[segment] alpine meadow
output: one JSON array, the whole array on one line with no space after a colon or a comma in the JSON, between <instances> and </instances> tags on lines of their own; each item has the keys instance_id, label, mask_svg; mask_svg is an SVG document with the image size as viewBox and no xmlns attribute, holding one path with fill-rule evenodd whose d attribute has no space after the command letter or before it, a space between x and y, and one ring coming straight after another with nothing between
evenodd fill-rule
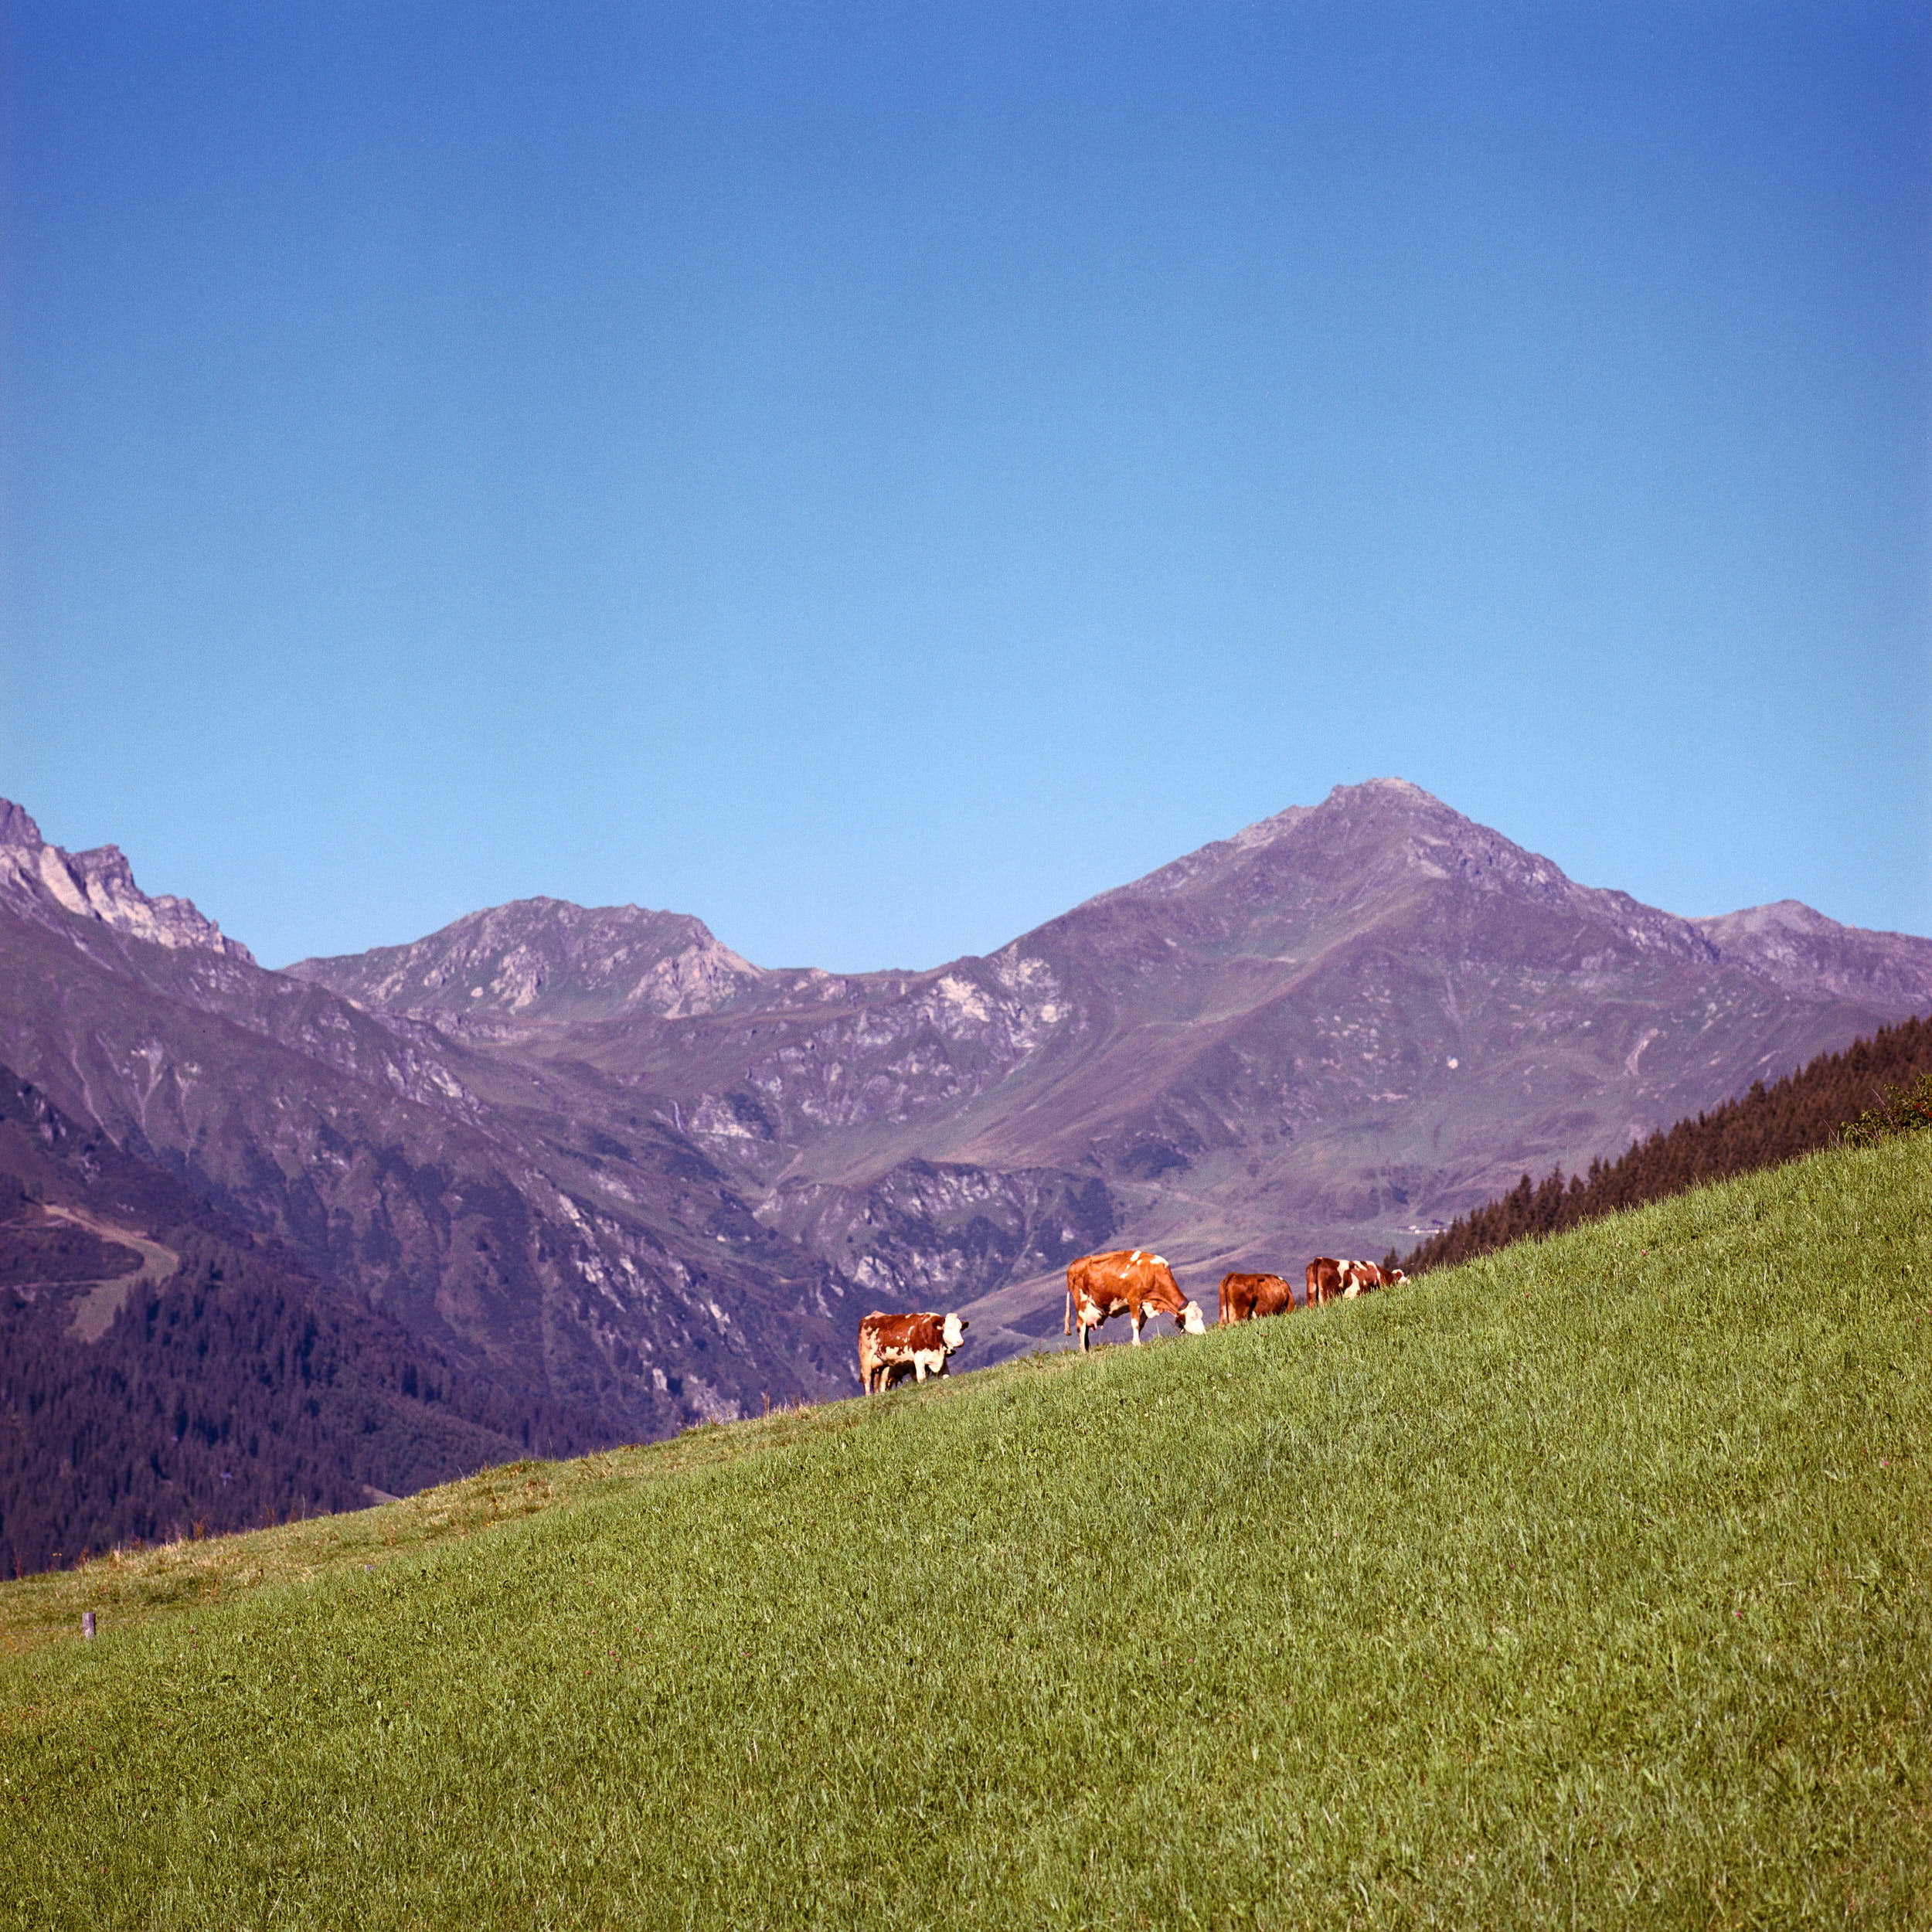
<instances>
[{"instance_id":1,"label":"alpine meadow","mask_svg":"<svg viewBox=\"0 0 1932 1932\"><path fill-rule=\"evenodd\" d=\"M1 1587L0 1820L9 1923L37 1926L1511 1926L1923 1923L1932 1913L1932 1136L1918 1133L1747 1175L1478 1260L1365 1301L1138 1350L1035 1355L880 1400L797 1409L566 1464L515 1464L377 1510L119 1556Z\"/></svg>"}]
</instances>

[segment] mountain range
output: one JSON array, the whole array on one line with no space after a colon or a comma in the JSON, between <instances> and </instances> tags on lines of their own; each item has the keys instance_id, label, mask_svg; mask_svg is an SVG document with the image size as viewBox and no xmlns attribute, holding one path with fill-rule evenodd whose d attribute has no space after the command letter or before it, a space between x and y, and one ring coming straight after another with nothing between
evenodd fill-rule
<instances>
[{"instance_id":1,"label":"mountain range","mask_svg":"<svg viewBox=\"0 0 1932 1932\"><path fill-rule=\"evenodd\" d=\"M960 1308L973 1321L963 1367L1058 1337L1066 1260L1107 1244L1157 1245L1202 1297L1230 1267L1294 1269L1315 1252L1376 1255L1479 1204L1528 1170L1577 1167L1891 1021L1932 1011L1932 940L1846 928L1793 901L1694 920L1590 887L1401 780L1340 787L1090 900L999 949L926 971L848 975L753 966L686 914L531 899L474 913L413 944L269 971L185 900L145 896L116 848L71 855L46 843L24 810L0 802L0 1061L60 1115L183 1188L504 1400L568 1420L572 1439L630 1439L856 1388L852 1335L872 1307Z\"/></svg>"}]
</instances>

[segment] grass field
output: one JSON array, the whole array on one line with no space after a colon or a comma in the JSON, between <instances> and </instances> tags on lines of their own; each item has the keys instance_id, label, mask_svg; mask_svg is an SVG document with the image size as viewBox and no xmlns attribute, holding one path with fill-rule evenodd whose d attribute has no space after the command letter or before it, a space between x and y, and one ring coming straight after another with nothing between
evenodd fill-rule
<instances>
[{"instance_id":1,"label":"grass field","mask_svg":"<svg viewBox=\"0 0 1932 1932\"><path fill-rule=\"evenodd\" d=\"M1143 1350L1033 1358L976 1376L563 1466L523 1465L380 1510L0 1586L0 1915L29 1926L1570 1926L1932 1923L1932 1136L1747 1177L1362 1302ZM73 1636L83 1607L99 1612L97 1641Z\"/></svg>"}]
</instances>

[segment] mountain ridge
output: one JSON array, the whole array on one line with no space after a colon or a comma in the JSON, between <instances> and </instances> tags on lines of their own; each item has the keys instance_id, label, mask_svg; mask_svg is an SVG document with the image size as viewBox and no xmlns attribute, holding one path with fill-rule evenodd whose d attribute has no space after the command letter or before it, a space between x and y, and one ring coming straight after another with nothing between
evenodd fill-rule
<instances>
[{"instance_id":1,"label":"mountain ridge","mask_svg":"<svg viewBox=\"0 0 1932 1932\"><path fill-rule=\"evenodd\" d=\"M962 1307L975 1321L964 1365L1033 1345L1066 1259L1117 1238L1155 1243L1185 1270L1295 1266L1314 1251L1379 1253L1486 1200L1526 1169L1577 1166L1889 1021L1932 1009L1932 940L1859 932L1789 903L1694 921L1589 886L1405 781L1337 787L1087 900L995 951L921 970L845 975L753 965L691 914L532 898L468 914L417 941L268 971L176 901L144 916L131 873L80 867L0 807L0 849L32 856L0 871L0 954L12 988L0 1012L0 1061L207 1189L226 1211L289 1243L312 1267L386 1308L460 1365L619 1433L642 1434L855 1386L849 1330L873 1303Z\"/></svg>"},{"instance_id":2,"label":"mountain ridge","mask_svg":"<svg viewBox=\"0 0 1932 1932\"><path fill-rule=\"evenodd\" d=\"M169 895L148 896L138 890L129 862L118 846L111 844L72 854L46 842L32 816L15 802L0 799L0 900L31 917L46 917L50 904L66 913L174 950L199 947L253 966L255 956L240 942L226 937L187 899Z\"/></svg>"}]
</instances>

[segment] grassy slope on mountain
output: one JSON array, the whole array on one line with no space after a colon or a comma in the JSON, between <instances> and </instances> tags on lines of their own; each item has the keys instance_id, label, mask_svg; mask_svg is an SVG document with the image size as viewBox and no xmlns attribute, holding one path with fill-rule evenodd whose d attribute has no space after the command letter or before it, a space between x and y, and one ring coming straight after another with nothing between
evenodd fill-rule
<instances>
[{"instance_id":1,"label":"grassy slope on mountain","mask_svg":"<svg viewBox=\"0 0 1932 1932\"><path fill-rule=\"evenodd\" d=\"M34 1923L557 1924L1689 1923L1912 1920L1932 1910L1932 1140L1923 1136L1753 1175L1495 1257L1369 1301L1141 1351L1036 1358L950 1384L594 1460L564 1504L457 1540L423 1541L438 1505L460 1531L486 1509L478 1485L404 1506L413 1547L277 1587L226 1590L0 1662L0 1838L10 1849L9 1907ZM57 1590L124 1587L107 1567L0 1588L0 1620L29 1622Z\"/></svg>"}]
</instances>

